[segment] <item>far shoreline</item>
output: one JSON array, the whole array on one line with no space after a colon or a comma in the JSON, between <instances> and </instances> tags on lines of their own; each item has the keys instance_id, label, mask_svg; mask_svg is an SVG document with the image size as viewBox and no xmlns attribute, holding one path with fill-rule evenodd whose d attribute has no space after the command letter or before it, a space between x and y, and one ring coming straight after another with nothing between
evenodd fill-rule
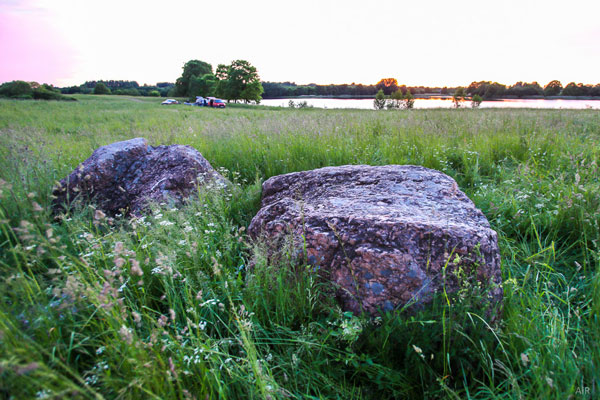
<instances>
[{"instance_id":1,"label":"far shoreline","mask_svg":"<svg viewBox=\"0 0 600 400\"><path fill-rule=\"evenodd\" d=\"M510 96L496 97L488 99L483 99L483 101L493 101L516 100L600 100L600 96L522 96L508 95ZM281 99L334 99L349 100L374 99L376 96L368 95L341 95L337 96L331 95L304 95L300 96L275 96L263 97L262 99L274 100ZM451 100L453 99L453 95L429 94L413 94L413 99L428 99ZM466 96L465 99L470 99L472 96Z\"/></svg>"}]
</instances>

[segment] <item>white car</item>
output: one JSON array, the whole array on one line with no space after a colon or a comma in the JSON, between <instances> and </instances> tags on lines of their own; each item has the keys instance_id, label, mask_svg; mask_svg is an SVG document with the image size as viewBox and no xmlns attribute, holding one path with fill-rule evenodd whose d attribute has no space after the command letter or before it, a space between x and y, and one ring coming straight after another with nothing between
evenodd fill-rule
<instances>
[{"instance_id":1,"label":"white car","mask_svg":"<svg viewBox=\"0 0 600 400\"><path fill-rule=\"evenodd\" d=\"M179 104L179 102L177 100L173 99L167 99L160 104L165 105Z\"/></svg>"}]
</instances>

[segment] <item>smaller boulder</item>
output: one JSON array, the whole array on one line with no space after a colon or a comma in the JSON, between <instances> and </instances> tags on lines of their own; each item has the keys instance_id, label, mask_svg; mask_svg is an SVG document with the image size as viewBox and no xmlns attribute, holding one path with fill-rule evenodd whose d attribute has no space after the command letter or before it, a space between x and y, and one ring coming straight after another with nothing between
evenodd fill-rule
<instances>
[{"instance_id":1,"label":"smaller boulder","mask_svg":"<svg viewBox=\"0 0 600 400\"><path fill-rule=\"evenodd\" d=\"M77 201L94 201L100 210L110 215L121 214L139 214L151 202L168 201L179 203L197 191L198 186L207 182L214 182L224 186L226 181L199 152L190 146L176 145L152 147L143 137L134 139L118 142L96 149L90 157L82 163L68 176L60 181L54 189L53 211L58 212Z\"/></svg>"}]
</instances>

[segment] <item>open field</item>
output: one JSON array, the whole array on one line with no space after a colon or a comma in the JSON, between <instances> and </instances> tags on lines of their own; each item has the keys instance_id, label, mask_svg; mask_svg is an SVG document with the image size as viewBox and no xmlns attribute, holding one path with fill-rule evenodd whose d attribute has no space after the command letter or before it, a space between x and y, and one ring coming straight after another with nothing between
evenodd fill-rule
<instances>
[{"instance_id":1,"label":"open field","mask_svg":"<svg viewBox=\"0 0 600 400\"><path fill-rule=\"evenodd\" d=\"M589 399L600 396L600 181L600 113L596 110L425 110L395 111L288 109L236 106L221 110L182 106L160 106L158 99L91 96L80 96L78 102L0 101L0 398L154 398L158 399L253 398L456 398ZM374 319L341 312L329 296L330 289L308 268L294 264L284 248L280 258L268 263L260 246L250 246L242 231L259 207L261 182L272 175L342 164L418 164L450 174L487 217L498 234L502 258L505 301L502 322L491 327L478 317L479 298L467 296L417 313L399 312ZM73 213L57 223L49 213L51 187L101 145L142 135L153 144L191 144L236 184L230 193L205 191L179 211L160 206L143 220L95 220L93 206ZM251 256L256 264L252 273L245 270Z\"/></svg>"}]
</instances>

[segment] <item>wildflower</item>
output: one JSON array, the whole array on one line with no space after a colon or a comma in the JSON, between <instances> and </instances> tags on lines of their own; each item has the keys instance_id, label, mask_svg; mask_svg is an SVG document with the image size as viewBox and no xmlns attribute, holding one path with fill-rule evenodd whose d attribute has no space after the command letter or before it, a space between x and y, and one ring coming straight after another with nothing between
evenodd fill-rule
<instances>
[{"instance_id":1,"label":"wildflower","mask_svg":"<svg viewBox=\"0 0 600 400\"><path fill-rule=\"evenodd\" d=\"M522 353L521 352L520 356L523 366L527 366L528 362L529 364L529 359L527 355L528 354Z\"/></svg>"},{"instance_id":2,"label":"wildflower","mask_svg":"<svg viewBox=\"0 0 600 400\"><path fill-rule=\"evenodd\" d=\"M142 276L143 274L143 272L138 261L135 259L130 259L131 268L131 272L133 275Z\"/></svg>"},{"instance_id":3,"label":"wildflower","mask_svg":"<svg viewBox=\"0 0 600 400\"><path fill-rule=\"evenodd\" d=\"M117 268L121 268L125 263L125 259L121 258L122 257L117 257L114 261L115 265Z\"/></svg>"},{"instance_id":4,"label":"wildflower","mask_svg":"<svg viewBox=\"0 0 600 400\"><path fill-rule=\"evenodd\" d=\"M217 300L213 299L210 299L200 304L199 306L202 307L208 304L208 305L212 305L216 304ZM219 307L221 307L222 303L219 303ZM224 309L224 304L223 307Z\"/></svg>"},{"instance_id":5,"label":"wildflower","mask_svg":"<svg viewBox=\"0 0 600 400\"><path fill-rule=\"evenodd\" d=\"M160 222L159 225L164 226L170 226L175 225L173 224L175 223L170 221L164 220Z\"/></svg>"},{"instance_id":6,"label":"wildflower","mask_svg":"<svg viewBox=\"0 0 600 400\"><path fill-rule=\"evenodd\" d=\"M99 347L96 351L96 354L99 355L103 353L105 349L105 346L103 346Z\"/></svg>"},{"instance_id":7,"label":"wildflower","mask_svg":"<svg viewBox=\"0 0 600 400\"><path fill-rule=\"evenodd\" d=\"M131 330L124 325L123 324L119 332L119 333L123 341L127 342L128 344L132 344L133 340L133 336Z\"/></svg>"},{"instance_id":8,"label":"wildflower","mask_svg":"<svg viewBox=\"0 0 600 400\"><path fill-rule=\"evenodd\" d=\"M122 292L127 286L128 281L129 283L129 278L119 287L118 292Z\"/></svg>"},{"instance_id":9,"label":"wildflower","mask_svg":"<svg viewBox=\"0 0 600 400\"><path fill-rule=\"evenodd\" d=\"M174 364L171 357L169 357L169 366L170 372L173 378L176 379L177 379L178 376L176 371L175 368Z\"/></svg>"},{"instance_id":10,"label":"wildflower","mask_svg":"<svg viewBox=\"0 0 600 400\"><path fill-rule=\"evenodd\" d=\"M96 210L94 215L94 219L99 221L100 220L104 219L106 216L104 212L98 209L99 210Z\"/></svg>"},{"instance_id":11,"label":"wildflower","mask_svg":"<svg viewBox=\"0 0 600 400\"><path fill-rule=\"evenodd\" d=\"M32 204L33 210L33 211L38 212L42 212L43 210L43 209L38 203L34 201Z\"/></svg>"},{"instance_id":12,"label":"wildflower","mask_svg":"<svg viewBox=\"0 0 600 400\"><path fill-rule=\"evenodd\" d=\"M423 353L421 348L413 344L412 346L415 352L422 358L424 358Z\"/></svg>"},{"instance_id":13,"label":"wildflower","mask_svg":"<svg viewBox=\"0 0 600 400\"><path fill-rule=\"evenodd\" d=\"M49 229L47 229L45 233L46 233L46 237L49 239L51 239L53 235L53 231L50 227Z\"/></svg>"},{"instance_id":14,"label":"wildflower","mask_svg":"<svg viewBox=\"0 0 600 400\"><path fill-rule=\"evenodd\" d=\"M158 320L158 324L161 328L162 327L166 326L168 321L166 316L162 315L161 315Z\"/></svg>"},{"instance_id":15,"label":"wildflower","mask_svg":"<svg viewBox=\"0 0 600 400\"><path fill-rule=\"evenodd\" d=\"M187 233L188 233L192 231L193 229L192 227L188 225L189 226L184 226L186 227L182 230Z\"/></svg>"},{"instance_id":16,"label":"wildflower","mask_svg":"<svg viewBox=\"0 0 600 400\"><path fill-rule=\"evenodd\" d=\"M43 390L36 392L36 398L39 399L45 399L49 398L52 394L52 393L54 393L49 390L43 389L45 390Z\"/></svg>"},{"instance_id":17,"label":"wildflower","mask_svg":"<svg viewBox=\"0 0 600 400\"><path fill-rule=\"evenodd\" d=\"M133 313L132 311L132 315L135 323L139 326L141 322L141 315L138 313L134 311Z\"/></svg>"},{"instance_id":18,"label":"wildflower","mask_svg":"<svg viewBox=\"0 0 600 400\"><path fill-rule=\"evenodd\" d=\"M115 243L114 250L114 254L117 255L121 254L122 253L124 249L124 245L123 242L119 241Z\"/></svg>"},{"instance_id":19,"label":"wildflower","mask_svg":"<svg viewBox=\"0 0 600 400\"><path fill-rule=\"evenodd\" d=\"M199 290L196 296L196 300L200 300L202 299L202 295L203 293L201 289L200 292Z\"/></svg>"},{"instance_id":20,"label":"wildflower","mask_svg":"<svg viewBox=\"0 0 600 400\"><path fill-rule=\"evenodd\" d=\"M170 317L173 322L175 322L176 316L175 311L173 309L169 309L169 311Z\"/></svg>"}]
</instances>

